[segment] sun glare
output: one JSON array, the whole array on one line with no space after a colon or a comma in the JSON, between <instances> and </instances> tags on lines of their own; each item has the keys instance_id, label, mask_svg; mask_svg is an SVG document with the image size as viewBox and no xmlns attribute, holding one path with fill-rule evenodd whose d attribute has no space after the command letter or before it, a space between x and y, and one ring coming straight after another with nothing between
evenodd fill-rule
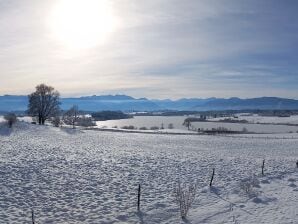
<instances>
[{"instance_id":1,"label":"sun glare","mask_svg":"<svg viewBox=\"0 0 298 224\"><path fill-rule=\"evenodd\" d=\"M116 24L116 20L113 14L112 7L107 0L60 0L54 7L49 20L51 30L54 37L60 41L64 45L70 48L79 49L86 48L90 48L105 42L111 33L115 30Z\"/></svg>"}]
</instances>

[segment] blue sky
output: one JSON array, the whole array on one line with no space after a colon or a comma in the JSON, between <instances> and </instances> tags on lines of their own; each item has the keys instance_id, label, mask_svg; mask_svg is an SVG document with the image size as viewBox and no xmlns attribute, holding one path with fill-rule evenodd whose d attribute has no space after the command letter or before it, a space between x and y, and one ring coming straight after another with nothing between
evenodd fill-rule
<instances>
[{"instance_id":1,"label":"blue sky","mask_svg":"<svg viewBox=\"0 0 298 224\"><path fill-rule=\"evenodd\" d=\"M121 93L138 97L158 98L207 97L239 97L278 96L298 99L298 12L298 1L292 0L201 0L110 0L108 4L116 24L105 40L84 48L70 48L68 42L73 41L71 37L63 41L53 35L53 11L63 0L28 0L24 1L14 0L0 0L0 94L27 94L33 91L35 86L40 83L46 83L57 88L63 96L72 96ZM79 18L76 22L80 23L81 19L89 13L77 13ZM97 28L101 21L95 21L88 24ZM84 0L85 4L93 4L95 0ZM70 11L73 4L66 3Z\"/></svg>"}]
</instances>

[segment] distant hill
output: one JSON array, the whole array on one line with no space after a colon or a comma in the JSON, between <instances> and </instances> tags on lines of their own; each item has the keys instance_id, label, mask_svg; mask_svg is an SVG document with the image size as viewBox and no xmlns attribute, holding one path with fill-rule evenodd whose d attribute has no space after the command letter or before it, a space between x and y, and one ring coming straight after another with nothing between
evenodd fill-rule
<instances>
[{"instance_id":1,"label":"distant hill","mask_svg":"<svg viewBox=\"0 0 298 224\"><path fill-rule=\"evenodd\" d=\"M23 111L27 109L28 99L28 97L26 96L7 95L6 95L2 96L0 96L0 111Z\"/></svg>"},{"instance_id":2,"label":"distant hill","mask_svg":"<svg viewBox=\"0 0 298 224\"><path fill-rule=\"evenodd\" d=\"M162 100L151 100L144 98L137 99L130 96L122 95L105 95L97 96L87 96L75 98L62 98L61 101L62 102L61 106L64 110L68 109L73 105L78 105L81 110L90 111L116 110L127 111L147 111L170 110L206 111L207 110L245 110L250 109L271 110L275 110L298 109L298 100L273 97L264 97L247 99L233 98L226 99L220 98L210 98L206 99L194 98L185 98L177 100L172 100L168 99ZM27 96L5 95L0 97L0 111L25 111L27 108L28 100Z\"/></svg>"},{"instance_id":3,"label":"distant hill","mask_svg":"<svg viewBox=\"0 0 298 224\"><path fill-rule=\"evenodd\" d=\"M69 108L74 105L79 105L80 110L91 111L115 110L130 111L135 111L133 110L142 111L149 111L162 109L158 105L151 101L145 98L137 99L129 96L123 95L105 95L97 96L87 96L75 98L61 98L61 108L65 110ZM27 109L28 101L28 96L23 96L5 95L0 97L0 111L24 111Z\"/></svg>"},{"instance_id":4,"label":"distant hill","mask_svg":"<svg viewBox=\"0 0 298 224\"><path fill-rule=\"evenodd\" d=\"M243 110L250 109L271 110L279 110L294 109L298 109L298 100L289 99L273 97L259 97L261 98L242 99L238 98L222 99L214 99L209 101L202 105L198 105L193 108L196 110L204 109L208 108L212 108L212 110Z\"/></svg>"}]
</instances>

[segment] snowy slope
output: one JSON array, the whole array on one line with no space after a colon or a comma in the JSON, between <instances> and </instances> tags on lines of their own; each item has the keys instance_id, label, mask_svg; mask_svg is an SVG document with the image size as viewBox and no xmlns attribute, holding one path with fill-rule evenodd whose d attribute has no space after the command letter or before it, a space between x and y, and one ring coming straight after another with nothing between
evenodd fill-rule
<instances>
[{"instance_id":1,"label":"snowy slope","mask_svg":"<svg viewBox=\"0 0 298 224\"><path fill-rule=\"evenodd\" d=\"M72 130L38 126L19 122L12 132L0 132L0 223L30 223L31 208L35 209L36 223L182 223L173 195L174 186L178 179L184 182L198 181L197 197L188 217L188 223L298 223L297 206L298 178L295 163L298 158L297 139L246 138L211 136L197 136L155 135L136 133L122 133ZM260 182L256 190L259 195L252 197L244 195L240 190L238 182L254 174ZM141 213L136 212L137 189L139 182L142 186ZM214 188L209 189L208 185L212 168L215 168ZM265 159L265 177L260 176L262 159Z\"/></svg>"}]
</instances>

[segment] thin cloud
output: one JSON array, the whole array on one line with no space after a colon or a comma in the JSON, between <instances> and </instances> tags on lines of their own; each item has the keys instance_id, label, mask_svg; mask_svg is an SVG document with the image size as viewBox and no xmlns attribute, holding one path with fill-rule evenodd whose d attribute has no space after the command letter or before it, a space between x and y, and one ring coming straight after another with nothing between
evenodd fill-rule
<instances>
[{"instance_id":1,"label":"thin cloud","mask_svg":"<svg viewBox=\"0 0 298 224\"><path fill-rule=\"evenodd\" d=\"M298 35L297 13L298 5L295 1L202 1L156 0L148 1L126 0L113 0L113 7L120 25L105 44L86 50L72 50L68 49L51 37L50 31L47 26L49 11L57 1L39 1L35 0L21 1L12 1L0 1L0 29L2 30L0 38L0 94L28 94L39 82L46 82L58 88L63 95L74 96L92 94L126 92L134 96L154 98L206 97L217 96L233 96L246 97L260 95L277 95L298 98L297 92L293 91L298 87L297 61L298 59L296 42Z\"/></svg>"}]
</instances>

